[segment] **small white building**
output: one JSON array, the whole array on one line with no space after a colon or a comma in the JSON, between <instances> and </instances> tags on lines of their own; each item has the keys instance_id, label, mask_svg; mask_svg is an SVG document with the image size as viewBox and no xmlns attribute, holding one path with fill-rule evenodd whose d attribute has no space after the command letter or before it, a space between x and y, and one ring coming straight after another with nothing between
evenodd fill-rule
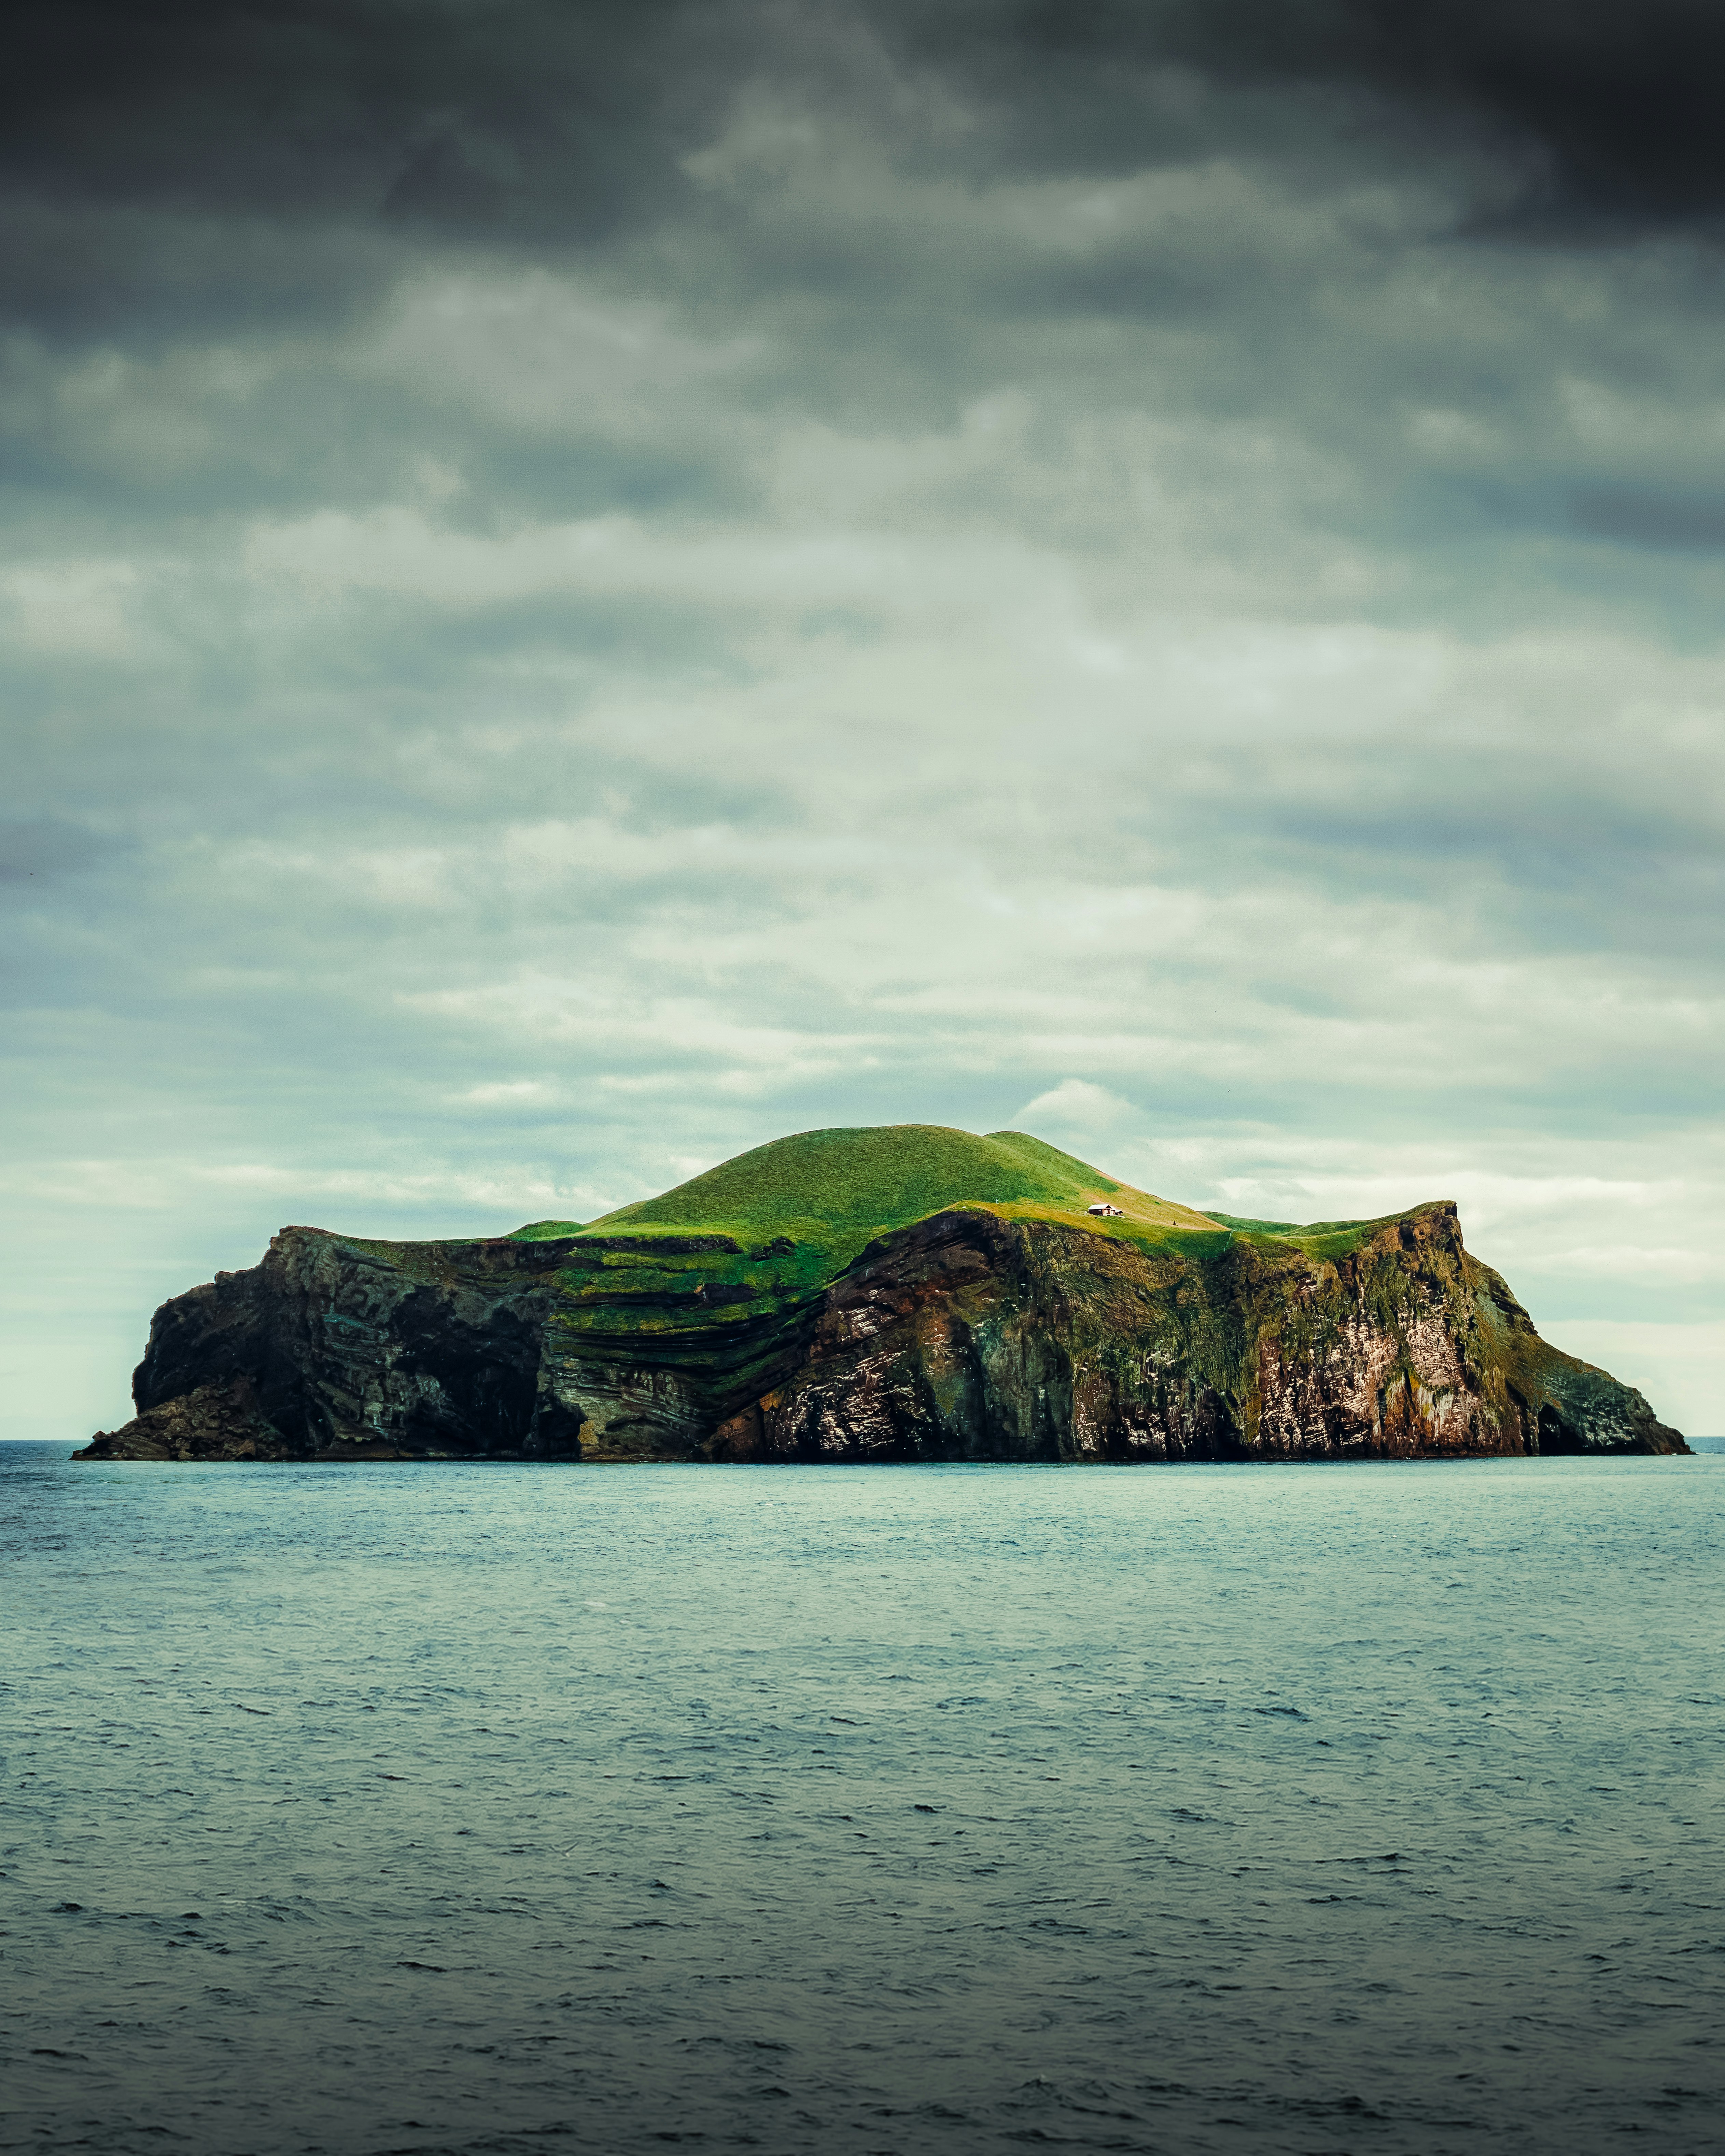
<instances>
[{"instance_id":1,"label":"small white building","mask_svg":"<svg viewBox=\"0 0 1725 2156\"><path fill-rule=\"evenodd\" d=\"M1106 1202L1090 1204L1086 1209L1089 1215L1102 1217L1123 1217L1123 1209Z\"/></svg>"}]
</instances>

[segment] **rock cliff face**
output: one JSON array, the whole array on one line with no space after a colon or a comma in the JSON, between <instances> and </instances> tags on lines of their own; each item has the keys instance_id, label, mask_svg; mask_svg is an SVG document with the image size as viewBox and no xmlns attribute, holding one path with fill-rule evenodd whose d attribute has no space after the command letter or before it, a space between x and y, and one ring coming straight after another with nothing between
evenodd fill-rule
<instances>
[{"instance_id":1,"label":"rock cliff face","mask_svg":"<svg viewBox=\"0 0 1725 2156\"><path fill-rule=\"evenodd\" d=\"M1436 1203L1383 1222L1295 1235L1213 1229L1137 1237L971 1204L948 1208L870 1240L830 1278L814 1278L788 1238L752 1249L725 1234L587 1233L454 1244L367 1244L300 1227L282 1230L259 1265L180 1296L158 1311L134 1384L136 1419L93 1440L80 1459L334 1460L477 1457L576 1460L1275 1460L1687 1450L1638 1393L1543 1342L1501 1277L1465 1250L1454 1206Z\"/></svg>"}]
</instances>

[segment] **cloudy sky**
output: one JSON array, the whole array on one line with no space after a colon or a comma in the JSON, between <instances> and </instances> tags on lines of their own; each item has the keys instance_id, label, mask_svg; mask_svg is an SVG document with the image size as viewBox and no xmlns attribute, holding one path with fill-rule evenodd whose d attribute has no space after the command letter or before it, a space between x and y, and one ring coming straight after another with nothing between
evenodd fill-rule
<instances>
[{"instance_id":1,"label":"cloudy sky","mask_svg":"<svg viewBox=\"0 0 1725 2156\"><path fill-rule=\"evenodd\" d=\"M0 126L0 819L6 1215L0 1382L9 1435L76 1437L119 1420L151 1308L294 1221L388 1235L492 1233L545 1215L586 1218L788 1129L906 1120L1028 1128L1152 1189L1201 1204L1307 1219L1457 1197L1471 1245L1504 1270L1550 1337L1630 1378L1691 1432L1725 1431L1721 938L1725 694L1725 20L1714 0L692 0L28 1L11 12Z\"/></svg>"}]
</instances>

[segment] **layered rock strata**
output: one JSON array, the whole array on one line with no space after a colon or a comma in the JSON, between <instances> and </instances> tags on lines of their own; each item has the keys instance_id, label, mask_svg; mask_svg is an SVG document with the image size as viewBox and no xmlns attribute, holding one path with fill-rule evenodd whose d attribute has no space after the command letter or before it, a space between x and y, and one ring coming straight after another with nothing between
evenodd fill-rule
<instances>
[{"instance_id":1,"label":"layered rock strata","mask_svg":"<svg viewBox=\"0 0 1725 2156\"><path fill-rule=\"evenodd\" d=\"M964 1205L871 1241L833 1280L813 1281L787 1239L752 1250L725 1235L600 1235L448 1244L368 1244L301 1227L282 1230L259 1265L174 1298L157 1312L134 1384L136 1418L76 1456L89 1459L718 1460L1278 1460L1686 1450L1639 1393L1544 1342L1501 1277L1465 1250L1454 1206L1436 1204L1329 1237L1230 1230L1140 1240Z\"/></svg>"}]
</instances>

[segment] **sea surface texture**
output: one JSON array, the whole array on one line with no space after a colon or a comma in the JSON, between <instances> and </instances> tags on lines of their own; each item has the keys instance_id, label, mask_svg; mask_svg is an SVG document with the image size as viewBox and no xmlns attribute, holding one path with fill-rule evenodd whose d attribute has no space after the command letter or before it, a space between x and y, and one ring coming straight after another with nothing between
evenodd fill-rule
<instances>
[{"instance_id":1,"label":"sea surface texture","mask_svg":"<svg viewBox=\"0 0 1725 2156\"><path fill-rule=\"evenodd\" d=\"M70 1466L64 1446L2 1447L6 1733L0 1892L0 2142L26 2150L287 2152L829 2151L945 2156L1022 2148L1163 2152L1709 2152L1725 2146L1722 1458L1522 1460L1274 1469Z\"/></svg>"}]
</instances>

